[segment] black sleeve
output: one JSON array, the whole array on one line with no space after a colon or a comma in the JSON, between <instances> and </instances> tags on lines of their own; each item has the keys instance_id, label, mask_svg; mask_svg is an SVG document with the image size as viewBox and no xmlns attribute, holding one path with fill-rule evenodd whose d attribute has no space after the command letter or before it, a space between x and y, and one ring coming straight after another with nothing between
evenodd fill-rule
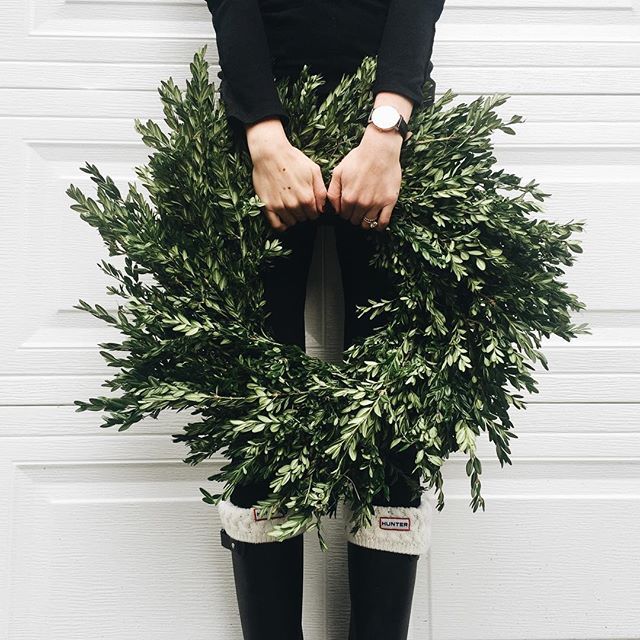
<instances>
[{"instance_id":1,"label":"black sleeve","mask_svg":"<svg viewBox=\"0 0 640 640\"><path fill-rule=\"evenodd\" d=\"M221 70L217 74L220 79L220 96L226 108L227 114L235 127L243 128L244 123L253 123L267 116L278 115L285 125L289 117L282 104L276 90L271 61L271 56L259 6L257 0L205 0L212 15L212 23L215 30L220 66Z\"/></svg>"},{"instance_id":2,"label":"black sleeve","mask_svg":"<svg viewBox=\"0 0 640 640\"><path fill-rule=\"evenodd\" d=\"M372 89L374 95L382 91L394 92L405 96L414 102L414 106L421 103L423 99L423 89L433 67L431 57L435 35L435 25L444 8L444 0L391 0L380 46L377 57L376 77ZM435 84L431 91L433 97Z\"/></svg>"}]
</instances>

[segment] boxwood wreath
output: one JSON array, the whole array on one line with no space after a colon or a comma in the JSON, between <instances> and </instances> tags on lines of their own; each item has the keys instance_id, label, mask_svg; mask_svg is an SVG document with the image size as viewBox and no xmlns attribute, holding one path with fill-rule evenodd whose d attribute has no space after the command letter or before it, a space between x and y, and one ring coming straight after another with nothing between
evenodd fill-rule
<instances>
[{"instance_id":1,"label":"boxwood wreath","mask_svg":"<svg viewBox=\"0 0 640 640\"><path fill-rule=\"evenodd\" d=\"M350 346L339 363L312 357L296 346L276 343L266 330L261 270L288 253L266 220L252 185L250 156L234 139L217 87L210 82L205 45L194 54L184 91L170 78L159 87L167 131L154 122L135 119L135 128L152 152L147 165L134 168L149 198L132 182L124 196L113 181L88 162L81 168L97 186L97 200L71 184L67 191L82 219L97 229L114 261L100 260L99 268L117 281L106 290L121 299L113 311L80 300L76 307L117 328L126 339L118 343L100 343L102 357L119 371L103 384L116 393L75 402L78 411L104 411L102 427L124 429L167 410L192 412L172 441L185 443L190 451L183 462L195 465L217 453L228 457L227 463L207 479L225 484L218 494L199 488L209 505L228 498L237 483L270 478L271 495L258 503L260 515L289 514L271 533L280 540L316 526L321 549L326 550L320 516L335 515L340 498L351 503L355 531L373 516L371 498L380 490L388 492L384 471L392 452L416 446L415 464L423 480L423 489L435 489L439 511L444 507L442 465L454 451L466 454L473 511L483 506L476 440L481 431L488 435L501 466L510 462L510 439L516 437L508 409L527 406L519 391L538 392L531 365L537 360L547 369L540 340L553 334L568 340L588 331L586 324L572 324L571 313L585 307L560 278L582 248L572 236L585 222L558 223L534 217L546 195L535 184L497 168L490 137L497 130L513 135L512 124L523 121L517 114L505 122L494 112L509 96L494 95L447 107L457 95L448 90L437 101L416 106L411 119L413 134L402 148L403 185L388 229L369 234L377 249L371 263L391 271L398 281L394 299L371 300L359 312L388 318L380 330ZM312 92L324 81L305 67L297 78L277 79L277 89L290 116L287 128L288 139L320 165L327 185L331 169L361 139L363 115L370 109L376 60L367 56L354 74L346 76L318 109Z\"/></svg>"}]
</instances>

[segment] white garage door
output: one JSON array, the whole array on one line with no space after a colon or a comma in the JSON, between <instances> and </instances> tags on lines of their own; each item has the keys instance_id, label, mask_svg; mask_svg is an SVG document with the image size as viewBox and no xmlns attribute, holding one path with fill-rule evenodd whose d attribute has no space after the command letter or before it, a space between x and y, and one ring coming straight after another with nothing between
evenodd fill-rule
<instances>
[{"instance_id":1,"label":"white garage door","mask_svg":"<svg viewBox=\"0 0 640 640\"><path fill-rule=\"evenodd\" d=\"M199 490L221 460L192 468L181 462L186 450L170 441L180 422L165 420L119 432L99 429L99 415L74 412L73 400L103 393L100 383L110 374L95 346L108 338L102 326L87 314L72 309L78 298L111 305L97 261L107 256L97 233L71 212L65 190L71 182L89 194L92 184L79 169L87 159L123 185L134 179L133 166L146 162L147 152L133 129L133 117L162 119L156 86L169 75L182 84L194 51L208 40L210 61L217 61L210 18L203 0L155 2L106 0L1 0L0 141L2 323L0 405L0 637L16 640L131 639L240 639L229 552L219 545L217 510L201 502ZM516 418L520 438L513 443L514 465L503 470L493 463L491 447L483 446L485 513L471 513L463 458L452 459L446 472L447 508L435 518L432 552L421 560L412 624L412 639L473 640L640 639L640 421L638 417L640 325L638 266L640 191L640 2L636 0L446 0L433 58L439 93L449 86L467 101L482 93L505 92L514 96L500 109L526 117L515 136L496 139L502 164L522 176L536 178L549 193L548 215L557 219L586 218L585 252L568 276L571 288L589 305L584 317L594 332L571 343L553 342L547 350L552 370L539 375L541 393ZM308 640L345 638L348 613L344 549L340 527L327 522L333 552L323 559L313 532L306 537L305 633ZM320 235L308 308L308 349L325 357L335 357L339 323L336 270L332 246L330 234ZM318 288L324 280L329 293L322 299Z\"/></svg>"}]
</instances>

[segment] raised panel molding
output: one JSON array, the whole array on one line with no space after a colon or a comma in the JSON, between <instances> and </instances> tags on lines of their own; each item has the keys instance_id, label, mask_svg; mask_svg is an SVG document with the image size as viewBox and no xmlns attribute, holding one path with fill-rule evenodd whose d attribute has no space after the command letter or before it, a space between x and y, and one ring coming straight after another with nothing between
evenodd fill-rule
<instances>
[{"instance_id":1,"label":"raised panel molding","mask_svg":"<svg viewBox=\"0 0 640 640\"><path fill-rule=\"evenodd\" d=\"M203 478L177 460L37 460L33 458L13 463L10 573L11 597L10 637L36 637L47 628L47 640L90 637L97 625L106 638L137 638L137 621L144 618L146 638L166 638L182 616L195 628L190 637L203 638L225 620L231 637L238 639L229 558L219 551L217 510L199 501L197 489ZM503 470L490 461L482 473L486 511L471 512L468 483L462 458L450 462L445 474L446 503L443 512L434 512L432 548L421 560L411 628L413 638L496 640L572 637L560 631L569 619L573 636L588 639L632 637L635 621L625 614L629 603L640 597L631 558L640 545L640 466L634 461L521 461ZM332 551L331 584L342 594L335 620L347 620L342 507L335 521L325 520ZM305 534L306 587L313 588L326 575L314 531ZM319 630L325 603L305 600L305 624ZM461 584L475 594L459 616ZM202 608L203 593L209 605Z\"/></svg>"},{"instance_id":2,"label":"raised panel molding","mask_svg":"<svg viewBox=\"0 0 640 640\"><path fill-rule=\"evenodd\" d=\"M28 36L33 37L120 37L133 38L161 36L162 32L170 33L175 37L192 37L201 30L200 18L210 15L204 0L183 2L162 0L158 2L117 0L33 0L29 20Z\"/></svg>"},{"instance_id":3,"label":"raised panel molding","mask_svg":"<svg viewBox=\"0 0 640 640\"><path fill-rule=\"evenodd\" d=\"M189 638L205 640L222 625L233 638L241 639L233 588L231 558L220 544L218 508L203 503L197 486L207 486L202 474L218 469L223 462L205 463L195 470L177 459L153 460L22 460L13 462L9 482L12 487L10 518L10 563L7 574L11 606L8 621L9 637L57 640L94 638L97 627L101 638L175 639L176 628L189 627ZM308 594L324 585L323 555L312 532L308 532L305 548L305 588ZM327 520L328 539L334 542L331 554L337 563L345 556L341 522ZM304 606L305 624L318 628L325 616L322 602L308 597ZM344 592L347 579L343 576L341 583ZM210 491L220 489L208 482Z\"/></svg>"}]
</instances>

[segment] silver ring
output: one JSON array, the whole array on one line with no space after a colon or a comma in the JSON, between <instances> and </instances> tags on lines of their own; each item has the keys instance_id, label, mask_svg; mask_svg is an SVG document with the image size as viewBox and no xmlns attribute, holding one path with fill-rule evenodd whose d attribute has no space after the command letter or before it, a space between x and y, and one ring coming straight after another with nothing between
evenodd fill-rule
<instances>
[{"instance_id":1,"label":"silver ring","mask_svg":"<svg viewBox=\"0 0 640 640\"><path fill-rule=\"evenodd\" d=\"M378 223L377 219L370 219L365 216L363 217L364 221L368 223L370 228L375 228L378 224Z\"/></svg>"}]
</instances>

